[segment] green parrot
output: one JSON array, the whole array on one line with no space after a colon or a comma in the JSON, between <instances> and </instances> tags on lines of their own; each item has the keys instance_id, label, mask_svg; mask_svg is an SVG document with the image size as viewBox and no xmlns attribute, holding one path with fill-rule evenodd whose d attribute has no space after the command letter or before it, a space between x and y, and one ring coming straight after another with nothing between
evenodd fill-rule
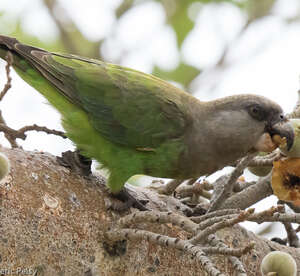
<instances>
[{"instance_id":1,"label":"green parrot","mask_svg":"<svg viewBox=\"0 0 300 276\"><path fill-rule=\"evenodd\" d=\"M265 149L267 138L271 139L276 134L286 138L289 148L293 143L293 129L284 115L280 106L267 98L254 95L242 95L232 96L208 102L203 102L178 88L156 77L138 71L92 59L71 55L54 53L19 43L16 39L0 35L0 57L4 59L8 51L12 52L14 69L24 80L41 93L62 115L62 124L68 137L73 141L84 156L96 160L111 172L106 185L114 195L120 193L126 181L133 175L142 174L165 178L188 179L212 173L234 162L251 151Z\"/></svg>"}]
</instances>

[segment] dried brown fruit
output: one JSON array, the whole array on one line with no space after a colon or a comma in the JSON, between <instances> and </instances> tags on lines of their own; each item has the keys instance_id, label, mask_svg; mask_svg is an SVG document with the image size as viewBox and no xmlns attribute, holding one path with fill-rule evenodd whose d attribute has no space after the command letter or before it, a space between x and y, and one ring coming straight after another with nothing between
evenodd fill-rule
<instances>
[{"instance_id":1,"label":"dried brown fruit","mask_svg":"<svg viewBox=\"0 0 300 276\"><path fill-rule=\"evenodd\" d=\"M272 181L272 188L275 195L280 199L285 201L289 201L296 205L300 205L300 158L289 158L281 160L273 162Z\"/></svg>"}]
</instances>

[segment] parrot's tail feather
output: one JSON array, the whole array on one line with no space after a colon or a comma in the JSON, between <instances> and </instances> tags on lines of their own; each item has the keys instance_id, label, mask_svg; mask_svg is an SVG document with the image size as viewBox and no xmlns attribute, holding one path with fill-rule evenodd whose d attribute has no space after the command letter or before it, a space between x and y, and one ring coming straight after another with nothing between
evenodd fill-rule
<instances>
[{"instance_id":1,"label":"parrot's tail feather","mask_svg":"<svg viewBox=\"0 0 300 276\"><path fill-rule=\"evenodd\" d=\"M29 69L28 65L37 71L63 94L67 99L75 104L79 104L79 100L77 96L71 93L69 87L66 87L63 81L67 76L62 74L57 70L48 64L47 59L52 57L56 55L39 48L23 44L14 38L9 37L0 35L0 58L5 59L8 51L12 53L14 57L13 66L24 72ZM24 59L28 63L24 65Z\"/></svg>"},{"instance_id":2,"label":"parrot's tail feather","mask_svg":"<svg viewBox=\"0 0 300 276\"><path fill-rule=\"evenodd\" d=\"M12 50L13 49L15 44L19 41L14 38L9 37L1 35L0 36L0 47L2 48L4 46L8 49Z\"/></svg>"},{"instance_id":3,"label":"parrot's tail feather","mask_svg":"<svg viewBox=\"0 0 300 276\"><path fill-rule=\"evenodd\" d=\"M14 54L19 54L17 55L23 56L24 54L31 55L31 51L34 50L36 50L41 51L46 53L46 51L38 48L22 44L16 39L14 38L1 35L0 36L0 48L7 51L9 50L10 51ZM19 46L21 46L21 49L22 53L19 51L18 50Z\"/></svg>"},{"instance_id":4,"label":"parrot's tail feather","mask_svg":"<svg viewBox=\"0 0 300 276\"><path fill-rule=\"evenodd\" d=\"M0 35L0 56L2 59L6 59L6 56L8 51L13 49L15 44L19 42L14 38L12 38Z\"/></svg>"},{"instance_id":5,"label":"parrot's tail feather","mask_svg":"<svg viewBox=\"0 0 300 276\"><path fill-rule=\"evenodd\" d=\"M31 52L34 48L35 51L40 49L36 48L29 46L25 46L24 44L21 50L18 49L20 45L22 45L19 41L14 38L9 37L1 35L0 36L0 57L4 60L8 51L9 51L15 56L20 57L28 61L32 66L36 67L36 64L34 64L34 60L32 58ZM14 66L20 67L18 62L14 62Z\"/></svg>"}]
</instances>

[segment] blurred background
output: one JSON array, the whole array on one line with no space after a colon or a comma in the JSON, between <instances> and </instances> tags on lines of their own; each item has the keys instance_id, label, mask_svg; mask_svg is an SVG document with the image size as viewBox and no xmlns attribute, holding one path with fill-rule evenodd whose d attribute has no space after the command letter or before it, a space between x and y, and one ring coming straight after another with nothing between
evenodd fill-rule
<instances>
[{"instance_id":1,"label":"blurred background","mask_svg":"<svg viewBox=\"0 0 300 276\"><path fill-rule=\"evenodd\" d=\"M180 87L202 100L209 100L234 94L247 93L259 94L271 98L280 104L286 112L290 112L296 103L299 86L300 64L300 0L229 0L225 1L195 0L35 0L0 0L0 33L15 37L22 42L53 51L71 53L95 58L133 68L147 73L151 73ZM24 82L13 72L12 88L0 104L0 108L8 125L16 129L26 125L36 124L61 130L59 114L46 104L45 99ZM73 148L71 142L52 135L29 132L26 141L19 141L25 150L42 150L58 155L63 151ZM247 228L268 236L282 236L284 232L277 224L264 224L260 226L248 223ZM272 197L256 205L258 210L267 208L276 203L276 199ZM0 61L0 91L6 82L5 71L5 62ZM1 134L0 141L4 146L10 146Z\"/></svg>"}]
</instances>

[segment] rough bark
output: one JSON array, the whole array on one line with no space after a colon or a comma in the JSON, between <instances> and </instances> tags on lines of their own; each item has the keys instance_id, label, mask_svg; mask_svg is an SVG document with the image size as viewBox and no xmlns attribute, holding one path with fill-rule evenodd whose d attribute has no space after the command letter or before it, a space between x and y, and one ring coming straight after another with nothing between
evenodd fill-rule
<instances>
[{"instance_id":1,"label":"rough bark","mask_svg":"<svg viewBox=\"0 0 300 276\"><path fill-rule=\"evenodd\" d=\"M107 241L104 234L122 216L138 210L132 209L121 214L106 209L105 201L109 195L104 185L104 180L99 177L86 178L78 175L59 165L54 156L40 152L26 152L20 149L11 149L1 148L11 162L11 173L0 182L0 274L20 268L27 270L37 271L36 275L107 275L111 276L128 275L206 275L197 261L189 255L174 249L164 248L155 244L151 244L146 241L140 242L122 241L107 251ZM251 241L255 241L256 245L253 251L241 257L248 275L259 275L259 265L264 255L272 250L283 250L292 254L300 268L300 255L299 250L286 247L259 237L238 226L218 232L218 236L233 248L245 245ZM138 188L137 193L150 200L149 205L152 209L165 210L181 210L181 205L174 199L168 200L167 196L157 195L144 189ZM169 225L143 224L140 228L174 237L185 238L188 234L177 227ZM213 260L221 271L227 275L234 275L233 268L226 256L213 256Z\"/></svg>"}]
</instances>

